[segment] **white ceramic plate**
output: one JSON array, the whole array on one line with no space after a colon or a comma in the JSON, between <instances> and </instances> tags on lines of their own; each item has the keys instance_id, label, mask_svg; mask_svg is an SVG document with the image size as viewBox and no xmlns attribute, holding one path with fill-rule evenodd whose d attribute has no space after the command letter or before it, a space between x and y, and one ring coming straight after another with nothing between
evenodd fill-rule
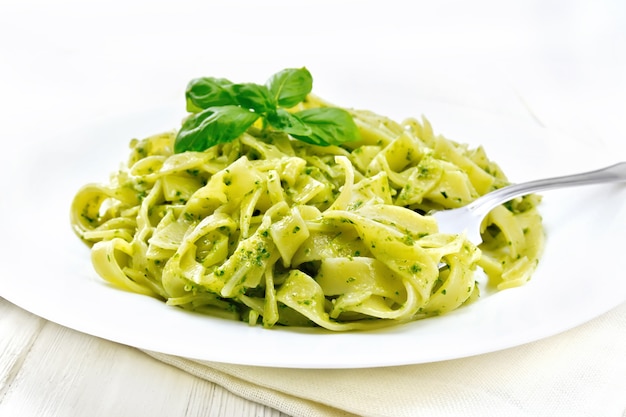
<instances>
[{"instance_id":1,"label":"white ceramic plate","mask_svg":"<svg viewBox=\"0 0 626 417\"><path fill-rule=\"evenodd\" d=\"M0 295L24 309L69 328L142 349L219 362L278 367L319 368L371 367L422 363L465 357L512 347L559 333L604 313L626 299L625 259L622 242L626 234L626 186L600 185L546 193L541 207L547 230L547 246L543 260L531 282L522 287L482 297L478 302L449 314L380 331L334 334L325 331L278 328L269 330L182 311L150 298L118 290L104 283L92 270L88 249L74 236L69 224L69 206L74 193L84 183L104 180L127 157L129 139L173 128L183 116L183 108L166 108L89 126L52 139L43 135L31 146L23 146L5 164L0 180L3 196L0 202L0 226L5 244L0 254ZM611 156L528 123L506 119L475 110L432 103L406 108L406 114L428 115L436 131L452 139L486 147L491 158L500 163L513 182L597 168L614 161Z\"/></svg>"}]
</instances>

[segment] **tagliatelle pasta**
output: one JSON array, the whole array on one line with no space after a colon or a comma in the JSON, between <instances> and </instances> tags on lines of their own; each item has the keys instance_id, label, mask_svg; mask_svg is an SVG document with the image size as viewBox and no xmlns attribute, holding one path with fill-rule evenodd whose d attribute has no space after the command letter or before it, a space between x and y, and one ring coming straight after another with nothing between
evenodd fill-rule
<instances>
[{"instance_id":1,"label":"tagliatelle pasta","mask_svg":"<svg viewBox=\"0 0 626 417\"><path fill-rule=\"evenodd\" d=\"M493 210L484 222L483 244L478 248L462 236L438 233L437 224L428 212L463 206L486 193L509 183L497 164L489 160L482 146L474 149L435 134L427 120L408 119L400 124L370 111L349 110L358 126L361 140L336 146L318 146L292 139L288 134L252 127L232 142L219 144L201 152L172 153L176 132L166 132L131 142L130 158L105 184L86 184L76 195L71 208L71 222L78 236L90 245L94 269L104 279L125 290L160 298L169 305L272 327L276 325L300 326L315 325L337 331L387 326L449 312L479 297L475 274L482 268L493 286L502 289L522 285L530 278L543 248L543 231L535 194L517 199ZM299 108L325 107L325 103L311 95Z\"/></svg>"}]
</instances>

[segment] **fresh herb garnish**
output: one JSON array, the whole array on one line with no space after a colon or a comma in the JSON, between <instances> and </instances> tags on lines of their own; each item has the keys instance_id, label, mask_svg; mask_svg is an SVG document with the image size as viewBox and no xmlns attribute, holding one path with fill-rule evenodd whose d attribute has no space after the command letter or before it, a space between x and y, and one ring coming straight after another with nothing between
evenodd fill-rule
<instances>
[{"instance_id":1,"label":"fresh herb garnish","mask_svg":"<svg viewBox=\"0 0 626 417\"><path fill-rule=\"evenodd\" d=\"M311 108L296 112L286 110L304 101L312 89L312 76L306 68L285 69L271 76L264 85L252 83L235 83L223 78L204 77L192 80L188 85L186 91L186 109L191 113L180 129L175 140L174 151L178 153L189 151L203 151L217 144L229 142L237 138L261 118L263 129L271 129L284 132L299 140L312 144L322 146L335 145L356 140L359 136L358 128L349 112L341 108L329 107Z\"/></svg>"}]
</instances>

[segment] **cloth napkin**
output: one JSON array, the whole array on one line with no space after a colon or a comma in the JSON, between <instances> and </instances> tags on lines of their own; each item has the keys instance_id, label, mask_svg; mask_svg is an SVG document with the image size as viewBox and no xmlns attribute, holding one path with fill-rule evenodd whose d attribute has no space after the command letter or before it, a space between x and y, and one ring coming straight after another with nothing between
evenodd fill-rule
<instances>
[{"instance_id":1,"label":"cloth napkin","mask_svg":"<svg viewBox=\"0 0 626 417\"><path fill-rule=\"evenodd\" d=\"M591 321L571 330L543 340L493 353L442 362L403 366L359 369L293 369L246 366L194 360L148 351L152 357L219 385L240 396L277 409L291 416L306 417L352 416L418 416L439 417L476 416L537 417L544 416L583 417L626 417L626 302L620 306Z\"/></svg>"}]
</instances>

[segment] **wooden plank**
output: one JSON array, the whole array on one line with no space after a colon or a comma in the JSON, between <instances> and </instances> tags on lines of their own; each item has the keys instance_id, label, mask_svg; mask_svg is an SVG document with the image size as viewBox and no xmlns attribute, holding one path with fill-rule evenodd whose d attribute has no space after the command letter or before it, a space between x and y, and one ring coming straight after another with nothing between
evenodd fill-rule
<instances>
[{"instance_id":1,"label":"wooden plank","mask_svg":"<svg viewBox=\"0 0 626 417\"><path fill-rule=\"evenodd\" d=\"M0 298L0 402L1 402L27 356L30 349L41 329L45 324L45 320L28 313L23 310L16 307L4 299Z\"/></svg>"},{"instance_id":2,"label":"wooden plank","mask_svg":"<svg viewBox=\"0 0 626 417\"><path fill-rule=\"evenodd\" d=\"M0 404L0 415L15 416L61 417L88 416L96 417L123 416L231 416L286 417L277 411L239 397L214 384L191 375L156 360L136 349L97 338L74 331L36 317L6 302L1 302L0 307L0 347L2 354L0 362L0 381L4 382Z\"/></svg>"}]
</instances>

